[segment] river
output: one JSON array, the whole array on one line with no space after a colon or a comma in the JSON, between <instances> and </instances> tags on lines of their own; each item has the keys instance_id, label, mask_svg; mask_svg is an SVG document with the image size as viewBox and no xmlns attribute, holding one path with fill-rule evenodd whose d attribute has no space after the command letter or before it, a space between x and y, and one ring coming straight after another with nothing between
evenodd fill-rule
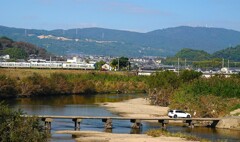
<instances>
[{"instance_id":1,"label":"river","mask_svg":"<svg viewBox=\"0 0 240 142\"><path fill-rule=\"evenodd\" d=\"M97 95L79 95L57 96L42 97L26 98L19 98L11 100L4 100L11 107L15 109L21 109L28 114L33 115L55 115L94 116L118 116L117 114L109 111L105 108L98 105L98 103L111 102L117 102L134 98L139 97L144 97L144 94L140 95L132 94L101 94ZM221 141L234 142L240 141L240 131L199 127L191 128L173 125L168 125L167 131L174 132L178 132L185 133L189 135L195 135L202 138L208 139L212 141ZM52 136L51 141L56 142L60 141L74 142L74 138L70 135L58 134L53 133L58 130L74 130L74 123L70 120L63 120L59 119L52 122ZM124 120L114 120L113 125L112 133L144 133L148 130L154 128L159 128L160 124L143 123L143 128L139 131L135 131L131 129L131 122ZM104 131L104 126L102 120L83 120L81 123L81 130L85 130Z\"/></svg>"}]
</instances>

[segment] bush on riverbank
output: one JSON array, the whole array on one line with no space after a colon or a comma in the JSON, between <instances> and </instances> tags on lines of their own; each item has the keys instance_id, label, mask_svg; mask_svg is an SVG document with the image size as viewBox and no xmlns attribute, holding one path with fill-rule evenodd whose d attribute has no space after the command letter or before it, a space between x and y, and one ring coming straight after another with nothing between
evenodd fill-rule
<instances>
[{"instance_id":1,"label":"bush on riverbank","mask_svg":"<svg viewBox=\"0 0 240 142\"><path fill-rule=\"evenodd\" d=\"M179 86L180 85L180 81L176 73L169 71L165 71L163 72L158 72L154 75L151 75L146 82L149 88L148 93L150 97L151 103L155 105L168 106L170 101L170 97L173 93Z\"/></svg>"},{"instance_id":2,"label":"bush on riverbank","mask_svg":"<svg viewBox=\"0 0 240 142\"><path fill-rule=\"evenodd\" d=\"M25 77L18 77L17 76L15 80L14 77L3 75L0 76L0 97L21 97L42 95L44 96L48 95L65 94L82 94L105 93L126 93L143 92L146 90L146 86L144 82L145 78L137 76L133 74L125 74L127 75L119 74L111 74L98 72L72 73L58 73L60 72L50 74L46 76L46 75L34 72L29 75Z\"/></svg>"},{"instance_id":3,"label":"bush on riverbank","mask_svg":"<svg viewBox=\"0 0 240 142\"><path fill-rule=\"evenodd\" d=\"M16 80L8 77L5 75L0 75L0 97L7 97L5 98L11 97L15 97L18 93L18 91L16 87Z\"/></svg>"},{"instance_id":4,"label":"bush on riverbank","mask_svg":"<svg viewBox=\"0 0 240 142\"><path fill-rule=\"evenodd\" d=\"M167 131L160 129L151 129L153 130L149 130L145 133L148 135L154 137L166 136L167 137L178 137L183 138L190 141L196 141L207 142L208 140L197 138L199 137L184 134L180 133L171 133Z\"/></svg>"},{"instance_id":5,"label":"bush on riverbank","mask_svg":"<svg viewBox=\"0 0 240 142\"><path fill-rule=\"evenodd\" d=\"M43 127L44 126L40 125L39 119L32 117L34 118L26 118L19 116L23 114L22 110L14 111L8 108L8 106L2 104L4 103L0 102L0 141L3 142L24 142L22 141L31 142L29 141L34 142L40 141L42 142L47 141L47 134L44 132Z\"/></svg>"},{"instance_id":6,"label":"bush on riverbank","mask_svg":"<svg viewBox=\"0 0 240 142\"><path fill-rule=\"evenodd\" d=\"M179 76L173 73L166 71L168 72L160 72L156 74L151 76L147 83L149 87L149 94L152 104L164 106L169 106L173 109L179 109L187 111L191 113L191 114L195 114L194 117L216 117L223 116L227 114L240 103L240 78L235 76L226 78L226 77L219 75L214 76L216 77L206 78L202 78L200 73L192 71L185 71L181 72Z\"/></svg>"},{"instance_id":7,"label":"bush on riverbank","mask_svg":"<svg viewBox=\"0 0 240 142\"><path fill-rule=\"evenodd\" d=\"M216 117L223 116L231 111L233 107L238 106L236 105L240 103L240 84L239 86L240 80L237 78L227 78L220 76L216 76L208 79L204 78L200 78L189 83L182 85L171 97L172 102L171 103L170 107L173 108L177 108L186 110L196 114L195 117Z\"/></svg>"}]
</instances>

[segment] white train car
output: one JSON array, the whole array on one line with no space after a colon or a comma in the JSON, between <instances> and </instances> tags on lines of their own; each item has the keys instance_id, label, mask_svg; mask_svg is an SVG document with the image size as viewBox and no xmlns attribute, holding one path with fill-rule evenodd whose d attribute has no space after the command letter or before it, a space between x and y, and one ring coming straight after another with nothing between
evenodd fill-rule
<instances>
[{"instance_id":1,"label":"white train car","mask_svg":"<svg viewBox=\"0 0 240 142\"><path fill-rule=\"evenodd\" d=\"M61 69L75 69L90 70L94 70L95 68L94 64L84 63L65 63L43 62L30 62L32 63L26 62L0 62L0 67L7 68L47 68L45 69L49 68L53 68L52 69L56 68Z\"/></svg>"},{"instance_id":2,"label":"white train car","mask_svg":"<svg viewBox=\"0 0 240 142\"><path fill-rule=\"evenodd\" d=\"M0 65L0 67L15 68L30 68L31 64L30 66L30 63L24 62L1 62Z\"/></svg>"},{"instance_id":3,"label":"white train car","mask_svg":"<svg viewBox=\"0 0 240 142\"><path fill-rule=\"evenodd\" d=\"M94 64L86 64L72 63L64 63L63 66L64 69L79 69L90 70L95 69Z\"/></svg>"},{"instance_id":4,"label":"white train car","mask_svg":"<svg viewBox=\"0 0 240 142\"><path fill-rule=\"evenodd\" d=\"M30 63L24 62L16 62L15 65L16 68L30 68Z\"/></svg>"},{"instance_id":5,"label":"white train car","mask_svg":"<svg viewBox=\"0 0 240 142\"><path fill-rule=\"evenodd\" d=\"M14 69L15 65L15 62L1 62L1 67L9 67L9 68L13 67Z\"/></svg>"},{"instance_id":6,"label":"white train car","mask_svg":"<svg viewBox=\"0 0 240 142\"><path fill-rule=\"evenodd\" d=\"M50 63L42 62L38 63L40 62L32 62L31 64L31 68L62 68L62 63L51 63L49 62Z\"/></svg>"},{"instance_id":7,"label":"white train car","mask_svg":"<svg viewBox=\"0 0 240 142\"><path fill-rule=\"evenodd\" d=\"M31 68L51 68L51 64L49 63L44 63L32 62L31 64Z\"/></svg>"},{"instance_id":8,"label":"white train car","mask_svg":"<svg viewBox=\"0 0 240 142\"><path fill-rule=\"evenodd\" d=\"M49 63L51 64L51 68L63 68L63 63Z\"/></svg>"}]
</instances>

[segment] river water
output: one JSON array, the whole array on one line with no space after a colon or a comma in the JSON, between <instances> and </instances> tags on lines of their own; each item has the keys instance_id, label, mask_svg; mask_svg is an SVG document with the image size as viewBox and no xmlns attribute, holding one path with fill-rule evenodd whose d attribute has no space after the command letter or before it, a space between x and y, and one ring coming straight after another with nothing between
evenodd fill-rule
<instances>
[{"instance_id":1,"label":"river water","mask_svg":"<svg viewBox=\"0 0 240 142\"><path fill-rule=\"evenodd\" d=\"M21 109L25 112L30 115L66 115L83 116L118 116L117 114L109 111L105 108L98 105L98 103L111 102L117 102L134 98L139 97L144 97L144 94L106 94L101 94L97 95L80 95L58 96L43 97L27 98L19 98L12 100L4 100L11 107L15 109ZM219 141L234 142L240 141L240 131L199 127L196 127L192 129L187 127L172 125L167 125L167 131L174 132L179 132L184 133L189 135L193 135L213 141ZM74 130L74 123L70 120L65 120L57 119L52 122L52 136L51 141L54 142L75 142L71 135L57 134L54 133L58 130ZM138 131L131 129L132 124L128 121L124 120L113 120L113 126L112 133L127 133L131 134L138 133L142 134L143 133L150 129L155 129L160 128L160 124L156 124L144 123L142 129ZM105 131L103 122L100 120L88 120L86 119L81 122L81 130L100 131Z\"/></svg>"}]
</instances>

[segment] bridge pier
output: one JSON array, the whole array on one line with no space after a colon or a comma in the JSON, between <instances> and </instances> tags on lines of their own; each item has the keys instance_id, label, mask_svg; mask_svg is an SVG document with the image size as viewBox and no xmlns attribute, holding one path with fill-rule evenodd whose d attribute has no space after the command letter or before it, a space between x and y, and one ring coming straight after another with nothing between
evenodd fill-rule
<instances>
[{"instance_id":1,"label":"bridge pier","mask_svg":"<svg viewBox=\"0 0 240 142\"><path fill-rule=\"evenodd\" d=\"M184 120L183 123L188 123L188 127L193 128L194 128L194 124L196 124L196 121L190 120Z\"/></svg>"},{"instance_id":2,"label":"bridge pier","mask_svg":"<svg viewBox=\"0 0 240 142\"><path fill-rule=\"evenodd\" d=\"M134 129L140 129L142 126L141 120L137 119L130 119L130 122L135 124L132 125L133 130Z\"/></svg>"},{"instance_id":3,"label":"bridge pier","mask_svg":"<svg viewBox=\"0 0 240 142\"><path fill-rule=\"evenodd\" d=\"M168 122L169 124L169 120L158 120L158 122L162 124L162 129L166 129L167 127Z\"/></svg>"},{"instance_id":4,"label":"bridge pier","mask_svg":"<svg viewBox=\"0 0 240 142\"><path fill-rule=\"evenodd\" d=\"M220 120L213 120L210 126L213 128L215 128L219 121Z\"/></svg>"},{"instance_id":5,"label":"bridge pier","mask_svg":"<svg viewBox=\"0 0 240 142\"><path fill-rule=\"evenodd\" d=\"M42 118L42 122L43 120L45 124L45 129L47 130L51 130L51 122L54 120L51 118Z\"/></svg>"},{"instance_id":6,"label":"bridge pier","mask_svg":"<svg viewBox=\"0 0 240 142\"><path fill-rule=\"evenodd\" d=\"M72 121L74 121L75 130L80 130L80 124L82 120L83 119L73 118Z\"/></svg>"},{"instance_id":7,"label":"bridge pier","mask_svg":"<svg viewBox=\"0 0 240 142\"><path fill-rule=\"evenodd\" d=\"M105 122L104 126L106 130L107 129L112 129L112 119L110 118L106 118L108 119L102 119L102 122Z\"/></svg>"}]
</instances>

